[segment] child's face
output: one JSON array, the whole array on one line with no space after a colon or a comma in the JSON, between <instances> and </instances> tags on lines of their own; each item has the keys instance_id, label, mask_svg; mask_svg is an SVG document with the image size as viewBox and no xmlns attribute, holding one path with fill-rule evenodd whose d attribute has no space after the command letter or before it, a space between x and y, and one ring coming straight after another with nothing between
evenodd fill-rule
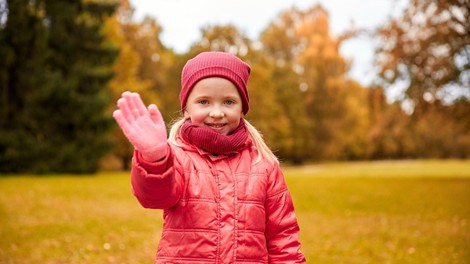
<instances>
[{"instance_id":1,"label":"child's face","mask_svg":"<svg viewBox=\"0 0 470 264\"><path fill-rule=\"evenodd\" d=\"M238 127L240 120L243 116L242 109L242 101L237 89L233 83L226 79L215 77L203 79L196 84L191 91L188 97L185 111L184 112L184 117L191 120L191 122L195 125L209 128L221 134L226 135Z\"/></svg>"}]
</instances>

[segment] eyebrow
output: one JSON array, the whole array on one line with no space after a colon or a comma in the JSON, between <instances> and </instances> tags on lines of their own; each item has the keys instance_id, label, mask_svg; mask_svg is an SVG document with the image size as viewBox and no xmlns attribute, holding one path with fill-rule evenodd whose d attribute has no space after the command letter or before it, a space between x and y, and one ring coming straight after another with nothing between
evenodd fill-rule
<instances>
[{"instance_id":1,"label":"eyebrow","mask_svg":"<svg viewBox=\"0 0 470 264\"><path fill-rule=\"evenodd\" d=\"M196 102L203 100L207 100L211 98L207 96L196 96L198 97L194 97L192 100L195 102Z\"/></svg>"}]
</instances>

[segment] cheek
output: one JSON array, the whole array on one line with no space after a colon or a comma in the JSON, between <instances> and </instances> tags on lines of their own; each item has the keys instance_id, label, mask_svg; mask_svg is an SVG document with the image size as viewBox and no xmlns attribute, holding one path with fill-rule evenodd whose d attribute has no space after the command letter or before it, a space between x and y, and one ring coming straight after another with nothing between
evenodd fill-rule
<instances>
[{"instance_id":1,"label":"cheek","mask_svg":"<svg viewBox=\"0 0 470 264\"><path fill-rule=\"evenodd\" d=\"M184 117L187 121L189 119L194 124L199 125L204 122L206 116L203 112L199 111L190 111L192 112L185 111L184 113Z\"/></svg>"},{"instance_id":2,"label":"cheek","mask_svg":"<svg viewBox=\"0 0 470 264\"><path fill-rule=\"evenodd\" d=\"M242 118L244 118L244 114L240 111L241 112L236 111L238 112L233 112L230 116L231 119L234 120L238 120Z\"/></svg>"}]
</instances>

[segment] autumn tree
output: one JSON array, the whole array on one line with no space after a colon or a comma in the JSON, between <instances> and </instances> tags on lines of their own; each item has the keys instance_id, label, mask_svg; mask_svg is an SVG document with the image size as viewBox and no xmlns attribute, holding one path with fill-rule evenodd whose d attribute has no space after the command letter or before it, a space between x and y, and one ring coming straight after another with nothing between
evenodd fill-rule
<instances>
[{"instance_id":1,"label":"autumn tree","mask_svg":"<svg viewBox=\"0 0 470 264\"><path fill-rule=\"evenodd\" d=\"M156 21L150 17L145 17L142 21L138 22L134 21L134 9L128 0L120 0L117 13L106 21L106 34L108 39L114 43L119 49L120 53L113 66L115 75L109 86L113 94L113 101L110 105L109 110L110 114L116 107L115 103L124 91L129 91L138 92L142 97L145 103L149 104L153 103L157 105L162 113L167 118L171 115L173 104L176 100L168 100L175 92L179 88L167 85L172 78L179 78L179 76L169 76L169 69L171 64L174 63L174 53L163 45L159 39L160 34L162 29ZM115 126L111 136L113 140L114 149L106 159L111 161L113 156L118 158L121 163L121 167L126 170L129 169L130 161L132 156L133 148L118 128Z\"/></svg>"},{"instance_id":2,"label":"autumn tree","mask_svg":"<svg viewBox=\"0 0 470 264\"><path fill-rule=\"evenodd\" d=\"M266 59L261 52L255 51L250 53L246 60L250 63L252 70L249 85L251 107L247 118L264 136L267 143L276 155L282 160L288 159L292 151L293 129L289 121L289 114L284 111L283 104L279 101L280 95L277 88L282 84L275 82L280 79L275 78L276 70L271 61Z\"/></svg>"},{"instance_id":3,"label":"autumn tree","mask_svg":"<svg viewBox=\"0 0 470 264\"><path fill-rule=\"evenodd\" d=\"M437 103L441 104L462 96L470 100L470 25L468 21L470 14L470 5L468 1L456 0L449 1L445 0L411 0L401 16L392 20L378 31L381 43L377 51L376 60L382 80L388 85L396 84L405 85L405 93L402 99L410 99L416 109L420 110L431 104Z\"/></svg>"},{"instance_id":4,"label":"autumn tree","mask_svg":"<svg viewBox=\"0 0 470 264\"><path fill-rule=\"evenodd\" d=\"M302 136L306 127L309 131L308 136L312 145L307 157L318 159L334 159L341 158L346 159L362 157L366 143L366 134L368 126L366 103L364 89L357 83L348 79L346 74L349 69L349 62L340 55L339 48L347 36L332 37L329 30L328 13L319 4L305 11L292 8L280 14L262 35L262 41L268 55L275 59L277 65L287 65L298 75L298 86L290 88L295 95L300 89L302 93L300 102L305 109L308 121L303 129L298 130Z\"/></svg>"},{"instance_id":5,"label":"autumn tree","mask_svg":"<svg viewBox=\"0 0 470 264\"><path fill-rule=\"evenodd\" d=\"M108 86L112 94L112 99L108 108L108 115L111 116L116 107L116 102L123 92L129 90L139 92L145 91L150 87L150 82L140 78L138 74L139 67L141 63L141 59L139 55L128 41L128 28L133 26L132 18L133 14L133 10L128 0L121 0L117 12L105 21L105 30L107 39L115 45L119 50L119 54L113 65L114 78L110 82ZM133 147L128 141L120 130L115 124L113 130L109 133L113 144L113 149L104 159L104 163L111 163L112 157L116 157L120 162L123 169L128 171L133 151Z\"/></svg>"},{"instance_id":6,"label":"autumn tree","mask_svg":"<svg viewBox=\"0 0 470 264\"><path fill-rule=\"evenodd\" d=\"M418 143L408 129L410 125L411 121L408 115L403 111L399 102L389 103L384 90L382 86L372 86L367 91L367 100L369 112L369 118L371 125L367 135L369 144L366 149L368 153L367 158L374 159L391 159L410 158L414 156Z\"/></svg>"},{"instance_id":7,"label":"autumn tree","mask_svg":"<svg viewBox=\"0 0 470 264\"><path fill-rule=\"evenodd\" d=\"M469 156L470 146L468 142L470 128L469 123L455 117L470 112L470 25L468 21L470 6L468 1L454 0L450 1L438 0L429 1L419 0L411 0L402 15L392 20L378 31L381 42L377 52L376 61L381 79L386 87L403 86L405 91L398 99L407 104L411 120L406 130L414 140L415 151L411 154L415 157L460 157Z\"/></svg>"},{"instance_id":8,"label":"autumn tree","mask_svg":"<svg viewBox=\"0 0 470 264\"><path fill-rule=\"evenodd\" d=\"M142 21L128 28L127 39L142 60L139 65L138 74L139 78L150 82L150 86L145 90L140 92L146 104L155 103L159 108L165 120L169 122L177 117L179 113L178 95L180 89L181 57L172 50L168 48L160 41L161 27L155 19L150 17L145 17Z\"/></svg>"},{"instance_id":9,"label":"autumn tree","mask_svg":"<svg viewBox=\"0 0 470 264\"><path fill-rule=\"evenodd\" d=\"M281 106L288 119L290 129L288 137L281 149L281 154L287 158L295 164L302 164L306 159L310 158L314 140L311 136L311 132L313 127L313 121L308 118L304 101L304 83L301 83L298 70L300 66L295 63L295 58L299 55L295 52L299 50L299 39L295 33L296 20L298 19L295 12L285 11L272 21L268 26L261 34L260 39L262 46L261 50L264 57L269 60L272 68L271 79L275 87L276 100Z\"/></svg>"}]
</instances>

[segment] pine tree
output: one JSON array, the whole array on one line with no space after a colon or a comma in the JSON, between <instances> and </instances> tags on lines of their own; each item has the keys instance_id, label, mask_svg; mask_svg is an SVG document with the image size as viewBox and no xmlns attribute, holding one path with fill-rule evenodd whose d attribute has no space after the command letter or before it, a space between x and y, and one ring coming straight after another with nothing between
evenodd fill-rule
<instances>
[{"instance_id":1,"label":"pine tree","mask_svg":"<svg viewBox=\"0 0 470 264\"><path fill-rule=\"evenodd\" d=\"M0 32L0 55L6 59L1 63L0 73L1 93L0 154L0 171L9 173L28 172L38 173L57 172L83 173L97 171L99 158L106 152L109 146L104 135L111 123L111 118L103 115L109 99L106 84L112 76L111 65L118 52L104 41L102 29L104 18L114 12L115 5L76 0L67 2L47 0L39 1L16 0L7 2L7 20Z\"/></svg>"}]
</instances>

